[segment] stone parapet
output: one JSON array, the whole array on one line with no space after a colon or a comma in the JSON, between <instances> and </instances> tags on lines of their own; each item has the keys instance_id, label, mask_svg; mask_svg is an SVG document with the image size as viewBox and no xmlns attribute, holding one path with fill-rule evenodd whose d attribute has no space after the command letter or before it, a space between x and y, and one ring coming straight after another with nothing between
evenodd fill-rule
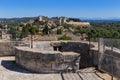
<instances>
[{"instance_id":1,"label":"stone parapet","mask_svg":"<svg viewBox=\"0 0 120 80\"><path fill-rule=\"evenodd\" d=\"M32 49L25 47L17 47L15 51L16 53L16 63L21 66L27 69L35 72L48 73L52 72L56 72L61 71L55 67L57 66L55 65L62 63L63 60L61 52L57 51L41 51L37 49Z\"/></svg>"}]
</instances>

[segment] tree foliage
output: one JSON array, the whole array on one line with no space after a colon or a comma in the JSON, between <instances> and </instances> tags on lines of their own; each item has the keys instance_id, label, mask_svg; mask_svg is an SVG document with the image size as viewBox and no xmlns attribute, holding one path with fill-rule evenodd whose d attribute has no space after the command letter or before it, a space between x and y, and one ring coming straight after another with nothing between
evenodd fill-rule
<instances>
[{"instance_id":1,"label":"tree foliage","mask_svg":"<svg viewBox=\"0 0 120 80\"><path fill-rule=\"evenodd\" d=\"M80 27L76 27L74 32L75 34L80 33L81 34L85 33L89 35L90 32L90 36L94 38L97 37L111 37L120 38L120 23L113 22L115 23L91 23L91 27L82 28Z\"/></svg>"},{"instance_id":2,"label":"tree foliage","mask_svg":"<svg viewBox=\"0 0 120 80\"><path fill-rule=\"evenodd\" d=\"M30 25L31 24L27 24L27 25L23 27L22 32L20 38L23 38L28 36L29 34L34 35L38 33L39 31L38 27Z\"/></svg>"},{"instance_id":3,"label":"tree foliage","mask_svg":"<svg viewBox=\"0 0 120 80\"><path fill-rule=\"evenodd\" d=\"M48 35L50 32L50 30L48 26L46 25L43 30L43 34L46 35Z\"/></svg>"},{"instance_id":4,"label":"tree foliage","mask_svg":"<svg viewBox=\"0 0 120 80\"><path fill-rule=\"evenodd\" d=\"M62 34L62 30L61 29L57 29L57 33L58 35Z\"/></svg>"},{"instance_id":5,"label":"tree foliage","mask_svg":"<svg viewBox=\"0 0 120 80\"><path fill-rule=\"evenodd\" d=\"M78 18L69 18L69 21L79 22L82 21Z\"/></svg>"}]
</instances>

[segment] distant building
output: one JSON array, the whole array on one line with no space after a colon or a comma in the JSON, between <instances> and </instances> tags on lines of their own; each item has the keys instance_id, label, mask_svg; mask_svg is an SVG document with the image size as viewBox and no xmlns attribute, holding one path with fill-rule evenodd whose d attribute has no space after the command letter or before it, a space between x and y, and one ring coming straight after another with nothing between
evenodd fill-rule
<instances>
[{"instance_id":1,"label":"distant building","mask_svg":"<svg viewBox=\"0 0 120 80\"><path fill-rule=\"evenodd\" d=\"M48 22L48 25L53 26L58 26L54 24L64 24L64 23L76 26L86 27L90 26L90 23L88 22L81 22L69 21L69 18L63 17L54 17L50 18L43 16L39 16L39 21Z\"/></svg>"},{"instance_id":2,"label":"distant building","mask_svg":"<svg viewBox=\"0 0 120 80\"><path fill-rule=\"evenodd\" d=\"M67 24L78 26L90 26L90 23L88 22L67 22Z\"/></svg>"},{"instance_id":3,"label":"distant building","mask_svg":"<svg viewBox=\"0 0 120 80\"><path fill-rule=\"evenodd\" d=\"M59 17L61 18L55 17L50 18L43 16L39 16L39 21L43 21L43 22L47 21L53 23L60 23L61 24L62 23L66 23L68 19L65 17Z\"/></svg>"},{"instance_id":4,"label":"distant building","mask_svg":"<svg viewBox=\"0 0 120 80\"><path fill-rule=\"evenodd\" d=\"M39 21L44 21L42 22L48 21L48 18L44 16L39 16Z\"/></svg>"},{"instance_id":5,"label":"distant building","mask_svg":"<svg viewBox=\"0 0 120 80\"><path fill-rule=\"evenodd\" d=\"M59 21L60 21L60 24L65 23L67 23L68 18L64 17L61 17Z\"/></svg>"},{"instance_id":6,"label":"distant building","mask_svg":"<svg viewBox=\"0 0 120 80\"><path fill-rule=\"evenodd\" d=\"M30 24L34 23L34 21L35 20L31 19L27 22Z\"/></svg>"},{"instance_id":7,"label":"distant building","mask_svg":"<svg viewBox=\"0 0 120 80\"><path fill-rule=\"evenodd\" d=\"M11 35L9 33L8 35L8 30L2 29L0 31L0 39L2 40L6 40L6 41L11 39Z\"/></svg>"}]
</instances>

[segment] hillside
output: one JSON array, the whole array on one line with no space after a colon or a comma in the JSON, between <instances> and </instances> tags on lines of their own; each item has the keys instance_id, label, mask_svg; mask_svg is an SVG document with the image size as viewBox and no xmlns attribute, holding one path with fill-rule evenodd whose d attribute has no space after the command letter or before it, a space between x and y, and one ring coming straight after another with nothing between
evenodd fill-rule
<instances>
[{"instance_id":1,"label":"hillside","mask_svg":"<svg viewBox=\"0 0 120 80\"><path fill-rule=\"evenodd\" d=\"M24 17L22 18L0 18L0 24L21 24L21 22L27 23L25 22L27 22L31 19L35 20L37 17Z\"/></svg>"}]
</instances>

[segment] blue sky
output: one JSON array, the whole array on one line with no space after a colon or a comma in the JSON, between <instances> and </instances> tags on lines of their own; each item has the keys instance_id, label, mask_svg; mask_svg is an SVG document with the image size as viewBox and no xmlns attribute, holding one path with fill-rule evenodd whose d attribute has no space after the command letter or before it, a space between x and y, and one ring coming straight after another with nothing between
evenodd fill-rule
<instances>
[{"instance_id":1,"label":"blue sky","mask_svg":"<svg viewBox=\"0 0 120 80\"><path fill-rule=\"evenodd\" d=\"M120 17L120 0L0 0L0 18L6 18L21 17L25 17L36 16L43 15L51 17L54 16L61 16L74 17L78 17L95 18L107 18L116 17Z\"/></svg>"}]
</instances>

